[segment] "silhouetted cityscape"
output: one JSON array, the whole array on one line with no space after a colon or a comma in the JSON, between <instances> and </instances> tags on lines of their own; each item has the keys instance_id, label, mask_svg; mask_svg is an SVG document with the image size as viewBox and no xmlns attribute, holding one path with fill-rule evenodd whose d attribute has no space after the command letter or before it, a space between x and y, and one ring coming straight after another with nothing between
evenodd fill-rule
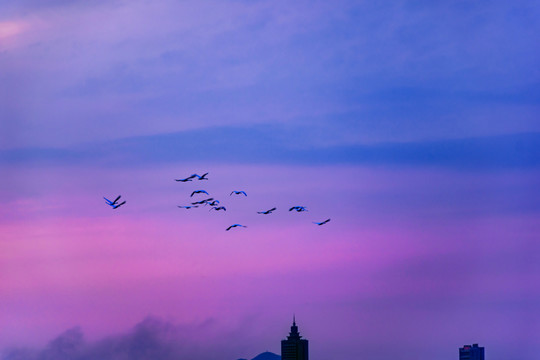
<instances>
[{"instance_id":1,"label":"silhouetted cityscape","mask_svg":"<svg viewBox=\"0 0 540 360\"><path fill-rule=\"evenodd\" d=\"M459 350L459 360L484 360L484 347L479 347L477 343L472 345L465 345L461 348Z\"/></svg>"},{"instance_id":2,"label":"silhouetted cityscape","mask_svg":"<svg viewBox=\"0 0 540 360\"><path fill-rule=\"evenodd\" d=\"M293 323L291 327L290 333L286 340L281 340L281 356L282 360L308 360L308 340L301 337L298 331L298 328L295 321L295 317L293 317Z\"/></svg>"}]
</instances>

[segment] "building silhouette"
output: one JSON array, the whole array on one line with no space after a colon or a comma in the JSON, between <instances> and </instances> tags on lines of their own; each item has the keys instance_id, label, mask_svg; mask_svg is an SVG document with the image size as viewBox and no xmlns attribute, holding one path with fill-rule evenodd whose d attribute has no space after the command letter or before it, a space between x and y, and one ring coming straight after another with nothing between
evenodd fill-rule
<instances>
[{"instance_id":1,"label":"building silhouette","mask_svg":"<svg viewBox=\"0 0 540 360\"><path fill-rule=\"evenodd\" d=\"M298 331L295 321L295 317L293 317L293 324L291 327L290 333L286 340L281 340L281 360L308 360L308 340L301 337Z\"/></svg>"},{"instance_id":2,"label":"building silhouette","mask_svg":"<svg viewBox=\"0 0 540 360\"><path fill-rule=\"evenodd\" d=\"M466 345L459 349L459 360L484 360L484 347L479 347L478 344Z\"/></svg>"}]
</instances>

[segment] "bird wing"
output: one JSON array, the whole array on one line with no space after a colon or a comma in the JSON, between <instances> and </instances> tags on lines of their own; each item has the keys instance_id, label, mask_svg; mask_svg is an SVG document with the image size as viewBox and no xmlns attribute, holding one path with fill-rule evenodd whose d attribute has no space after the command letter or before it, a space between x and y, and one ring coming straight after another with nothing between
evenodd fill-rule
<instances>
[{"instance_id":1,"label":"bird wing","mask_svg":"<svg viewBox=\"0 0 540 360\"><path fill-rule=\"evenodd\" d=\"M113 202L113 204L117 203L117 202L121 197L121 195L119 195Z\"/></svg>"},{"instance_id":2,"label":"bird wing","mask_svg":"<svg viewBox=\"0 0 540 360\"><path fill-rule=\"evenodd\" d=\"M126 202L127 201L123 201L123 202L113 207L113 209L116 209L121 206L125 204Z\"/></svg>"}]
</instances>

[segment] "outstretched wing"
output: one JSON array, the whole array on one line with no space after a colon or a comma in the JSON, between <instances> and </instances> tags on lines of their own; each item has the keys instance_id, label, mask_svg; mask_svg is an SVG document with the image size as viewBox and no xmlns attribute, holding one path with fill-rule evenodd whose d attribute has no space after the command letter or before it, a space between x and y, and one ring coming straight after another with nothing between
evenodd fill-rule
<instances>
[{"instance_id":1,"label":"outstretched wing","mask_svg":"<svg viewBox=\"0 0 540 360\"><path fill-rule=\"evenodd\" d=\"M114 206L113 209L116 209L121 206L125 204L126 202L127 201L123 201L123 202L119 204Z\"/></svg>"}]
</instances>

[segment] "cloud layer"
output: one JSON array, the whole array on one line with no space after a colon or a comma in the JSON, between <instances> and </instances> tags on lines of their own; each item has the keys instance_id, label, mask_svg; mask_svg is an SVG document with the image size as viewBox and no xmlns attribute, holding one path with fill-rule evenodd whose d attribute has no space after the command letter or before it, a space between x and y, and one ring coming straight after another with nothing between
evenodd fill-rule
<instances>
[{"instance_id":1,"label":"cloud layer","mask_svg":"<svg viewBox=\"0 0 540 360\"><path fill-rule=\"evenodd\" d=\"M145 360L149 359L164 360L201 359L199 360L238 359L238 354L244 347L239 345L233 334L225 334L216 332L215 322L211 320L197 325L184 325L180 326L156 317L148 317L136 325L132 330L125 334L107 337L98 341L86 341L80 327L75 327L67 330L49 342L47 346L41 349L19 348L13 348L5 351L2 360L91 360L95 359L112 360Z\"/></svg>"}]
</instances>

